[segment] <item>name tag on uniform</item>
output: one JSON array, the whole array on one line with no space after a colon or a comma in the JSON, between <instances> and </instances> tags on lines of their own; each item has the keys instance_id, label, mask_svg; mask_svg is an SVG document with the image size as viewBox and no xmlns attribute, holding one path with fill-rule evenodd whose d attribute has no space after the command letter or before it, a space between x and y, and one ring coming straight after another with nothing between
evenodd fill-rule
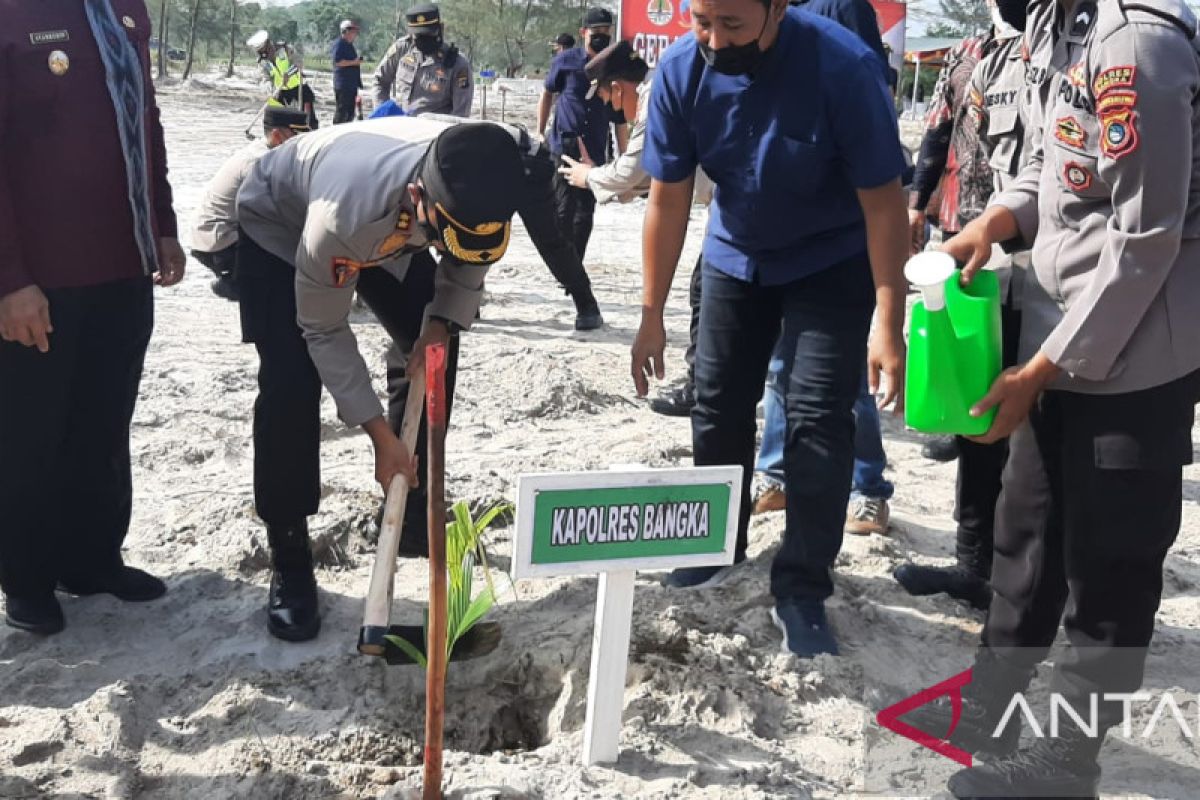
<instances>
[{"instance_id":1,"label":"name tag on uniform","mask_svg":"<svg viewBox=\"0 0 1200 800\"><path fill-rule=\"evenodd\" d=\"M69 41L69 34L67 30L55 30L53 31L46 31L29 33L29 40L33 45L58 43Z\"/></svg>"}]
</instances>

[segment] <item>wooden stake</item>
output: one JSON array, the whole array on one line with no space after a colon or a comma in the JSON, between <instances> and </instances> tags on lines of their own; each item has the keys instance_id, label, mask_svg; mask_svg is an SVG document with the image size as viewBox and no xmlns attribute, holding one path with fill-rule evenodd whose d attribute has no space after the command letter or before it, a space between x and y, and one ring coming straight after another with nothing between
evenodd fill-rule
<instances>
[{"instance_id":1,"label":"wooden stake","mask_svg":"<svg viewBox=\"0 0 1200 800\"><path fill-rule=\"evenodd\" d=\"M447 421L447 400L445 386L446 346L439 344L426 348L426 380L428 428L428 451L427 462L430 584L430 600L428 621L426 711L423 800L440 800L442 783L445 689L448 612L444 483L445 443Z\"/></svg>"}]
</instances>

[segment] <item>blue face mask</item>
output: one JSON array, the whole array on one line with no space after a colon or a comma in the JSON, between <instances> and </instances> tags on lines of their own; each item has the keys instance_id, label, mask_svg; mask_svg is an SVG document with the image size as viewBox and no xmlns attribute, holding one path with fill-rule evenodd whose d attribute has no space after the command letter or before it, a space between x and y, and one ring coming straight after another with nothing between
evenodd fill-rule
<instances>
[{"instance_id":1,"label":"blue face mask","mask_svg":"<svg viewBox=\"0 0 1200 800\"><path fill-rule=\"evenodd\" d=\"M746 75L754 72L761 62L764 52L759 46L758 42L764 32L770 13L769 7L762 28L753 41L742 45L732 45L716 49L696 40L702 57L708 66L718 73L734 76Z\"/></svg>"}]
</instances>

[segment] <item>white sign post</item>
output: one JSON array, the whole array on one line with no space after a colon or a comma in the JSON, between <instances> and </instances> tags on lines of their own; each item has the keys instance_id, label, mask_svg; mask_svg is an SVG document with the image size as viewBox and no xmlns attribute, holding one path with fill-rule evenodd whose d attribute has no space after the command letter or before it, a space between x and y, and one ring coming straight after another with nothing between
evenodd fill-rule
<instances>
[{"instance_id":1,"label":"white sign post","mask_svg":"<svg viewBox=\"0 0 1200 800\"><path fill-rule=\"evenodd\" d=\"M617 761L630 640L635 579L638 569L656 570L733 564L736 543L742 472L740 465L680 469L660 469L520 476L512 576L516 579L599 573L599 580L584 737L583 760L588 765Z\"/></svg>"}]
</instances>

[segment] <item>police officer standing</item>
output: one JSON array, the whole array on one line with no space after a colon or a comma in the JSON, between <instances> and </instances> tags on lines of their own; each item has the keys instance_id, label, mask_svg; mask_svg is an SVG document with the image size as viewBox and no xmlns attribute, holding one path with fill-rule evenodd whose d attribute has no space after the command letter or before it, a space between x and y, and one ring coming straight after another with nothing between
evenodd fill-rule
<instances>
[{"instance_id":1,"label":"police officer standing","mask_svg":"<svg viewBox=\"0 0 1200 800\"><path fill-rule=\"evenodd\" d=\"M1053 2L1032 6L1028 31L1031 158L1013 186L943 248L964 263L967 281L991 257L992 244L1017 240L1032 244L1032 265L1023 299L1022 366L1004 371L977 409L998 408L985 442L1012 435L996 517L993 597L969 694L965 692L958 733L993 731L1015 691L1023 691L1055 639L1061 621L1072 652L1055 667L1051 686L1084 722L1098 710L1098 731L1090 732L1060 713L1060 729L1015 752L1019 729L1002 738L1008 754L955 775L949 785L956 797L1097 796L1099 777L1098 754L1108 729L1125 717L1121 700L1110 697L1139 689L1163 587L1163 561L1180 528L1183 465L1191 463L1194 405L1200 397L1200 318L1194 307L1200 292L1200 186L1195 149L1200 137L1200 58L1196 46L1197 21L1186 5L1175 0L1086 0L1064 8Z\"/></svg>"},{"instance_id":2,"label":"police officer standing","mask_svg":"<svg viewBox=\"0 0 1200 800\"><path fill-rule=\"evenodd\" d=\"M191 254L217 276L211 285L214 294L234 301L238 299L235 269L238 232L236 205L238 190L255 163L262 155L298 134L309 130L307 116L298 109L268 105L263 112L264 138L251 143L227 160L213 177L198 207L196 222L191 235Z\"/></svg>"},{"instance_id":3,"label":"police officer standing","mask_svg":"<svg viewBox=\"0 0 1200 800\"><path fill-rule=\"evenodd\" d=\"M359 90L362 86L361 71L362 59L353 45L359 33L359 27L350 19L341 22L339 27L340 35L332 45L333 80L336 108L333 124L337 124L352 121L355 116Z\"/></svg>"},{"instance_id":4,"label":"police officer standing","mask_svg":"<svg viewBox=\"0 0 1200 800\"><path fill-rule=\"evenodd\" d=\"M400 473L416 486L414 460L388 424L347 320L356 289L408 357L409 375L422 367L425 344L449 341L453 332L468 328L478 311L486 268L500 258L507 248L515 202L513 189L523 178L521 159L511 135L489 123L451 127L433 140L416 139L399 126L405 118L383 118L306 135L259 158L238 195L239 238L238 271L244 340L254 343L261 361L254 424L256 509L266 525L274 563L268 606L268 630L278 638L297 642L317 636L320 620L306 519L317 511L320 495L320 397L322 384L329 390L346 425L363 427L375 447L375 478L384 489ZM436 267L428 253L431 246L445 253ZM418 495L409 504L423 505Z\"/></svg>"},{"instance_id":5,"label":"police officer standing","mask_svg":"<svg viewBox=\"0 0 1200 800\"><path fill-rule=\"evenodd\" d=\"M153 287L177 284L184 275L185 256L177 240L163 136L150 69L150 19L141 0L93 0L71 3L35 3L0 0L0 285L0 582L9 626L44 635L60 632L66 624L55 588L77 595L110 594L125 602L152 601L167 590L159 578L124 564L121 548L129 527L133 498L130 455L130 427L153 325Z\"/></svg>"},{"instance_id":6,"label":"police officer standing","mask_svg":"<svg viewBox=\"0 0 1200 800\"><path fill-rule=\"evenodd\" d=\"M565 50L552 60L537 111L537 130L545 139L556 158L563 156L595 166L606 164L610 116L603 101L590 92L591 82L584 72L586 63L610 45L613 22L611 12L601 8L591 8L585 13L581 35L584 47ZM595 198L590 190L573 187L565 177L555 176L560 230L574 243L579 259L584 259L593 224ZM547 137L546 133L552 105L554 110L554 123Z\"/></svg>"},{"instance_id":7,"label":"police officer standing","mask_svg":"<svg viewBox=\"0 0 1200 800\"><path fill-rule=\"evenodd\" d=\"M444 43L444 28L437 4L427 3L415 6L406 13L407 36L399 39L390 47L374 73L376 105L380 105L394 98L407 115L417 115L428 112L450 114L461 117L470 117L473 97L473 78L470 64L454 45Z\"/></svg>"}]
</instances>

